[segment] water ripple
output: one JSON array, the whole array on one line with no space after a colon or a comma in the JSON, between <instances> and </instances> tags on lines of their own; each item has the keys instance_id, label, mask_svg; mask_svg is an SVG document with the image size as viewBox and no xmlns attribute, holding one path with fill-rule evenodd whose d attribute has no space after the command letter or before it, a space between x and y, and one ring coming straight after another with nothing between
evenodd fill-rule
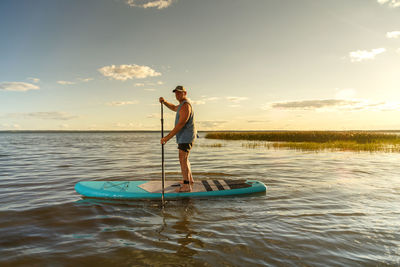
<instances>
[{"instance_id":1,"label":"water ripple","mask_svg":"<svg viewBox=\"0 0 400 267\"><path fill-rule=\"evenodd\" d=\"M37 266L74 265L157 266L172 265L197 266L400 266L400 235L398 231L400 224L400 155L381 153L320 152L314 153L285 150L250 149L241 147L241 141L222 141L223 147L212 147L214 140L199 139L190 158L195 179L256 179L268 184L267 193L243 197L168 201L165 210L160 209L160 201L111 201L83 199L74 191L74 183L83 180L157 180L161 177L159 133L0 133L0 247L2 254L0 265L27 266L34 262ZM175 143L171 142L166 145L166 179L181 179Z\"/></svg>"}]
</instances>

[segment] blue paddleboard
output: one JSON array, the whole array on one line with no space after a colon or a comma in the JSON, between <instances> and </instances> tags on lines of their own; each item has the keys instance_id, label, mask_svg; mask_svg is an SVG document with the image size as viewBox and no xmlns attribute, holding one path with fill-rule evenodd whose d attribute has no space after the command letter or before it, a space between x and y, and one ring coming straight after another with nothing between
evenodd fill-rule
<instances>
[{"instance_id":1,"label":"blue paddleboard","mask_svg":"<svg viewBox=\"0 0 400 267\"><path fill-rule=\"evenodd\" d=\"M162 186L161 181L80 181L75 186L75 190L80 194L87 197L110 199L161 199L162 193ZM192 186L192 192L179 193L175 192L179 187L179 181L165 181L164 192L165 199L170 199L194 197L209 197L228 196L248 194L260 192L265 192L267 187L261 182L254 180L205 180L201 181L196 181Z\"/></svg>"}]
</instances>

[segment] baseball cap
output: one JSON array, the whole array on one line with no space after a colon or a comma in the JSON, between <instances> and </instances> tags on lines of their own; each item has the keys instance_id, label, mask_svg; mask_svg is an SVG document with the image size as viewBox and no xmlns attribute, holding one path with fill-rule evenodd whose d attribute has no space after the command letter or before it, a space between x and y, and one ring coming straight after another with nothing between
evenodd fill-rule
<instances>
[{"instance_id":1,"label":"baseball cap","mask_svg":"<svg viewBox=\"0 0 400 267\"><path fill-rule=\"evenodd\" d=\"M183 86L180 85L176 86L176 88L172 91L174 92L179 91L186 92L186 90Z\"/></svg>"}]
</instances>

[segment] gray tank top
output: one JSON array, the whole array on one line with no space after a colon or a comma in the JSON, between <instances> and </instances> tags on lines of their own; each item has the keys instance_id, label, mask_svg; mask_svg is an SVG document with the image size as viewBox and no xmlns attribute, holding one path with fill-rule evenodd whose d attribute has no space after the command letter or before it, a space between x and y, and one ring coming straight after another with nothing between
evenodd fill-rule
<instances>
[{"instance_id":1,"label":"gray tank top","mask_svg":"<svg viewBox=\"0 0 400 267\"><path fill-rule=\"evenodd\" d=\"M195 139L197 135L197 132L194 123L194 116L193 107L192 109L188 120L184 126L176 135L176 139L178 144L185 143L192 143ZM178 107L176 114L175 125L177 125L179 121L180 116L179 113L181 108L184 103L188 103L192 108L191 102L184 100Z\"/></svg>"}]
</instances>

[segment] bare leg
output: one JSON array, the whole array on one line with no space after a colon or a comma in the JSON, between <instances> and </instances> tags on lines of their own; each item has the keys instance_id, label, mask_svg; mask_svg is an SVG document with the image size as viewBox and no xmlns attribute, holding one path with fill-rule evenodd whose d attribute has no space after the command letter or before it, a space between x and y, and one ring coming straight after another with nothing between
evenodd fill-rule
<instances>
[{"instance_id":1,"label":"bare leg","mask_svg":"<svg viewBox=\"0 0 400 267\"><path fill-rule=\"evenodd\" d=\"M184 152L186 151L179 150L179 158L181 169L182 174L184 182L185 181L189 181L190 177L192 176L190 168L190 164L188 160L189 152ZM192 190L191 185L189 184L183 184L181 188L180 187L179 192L191 192Z\"/></svg>"},{"instance_id":2,"label":"bare leg","mask_svg":"<svg viewBox=\"0 0 400 267\"><path fill-rule=\"evenodd\" d=\"M192 177L191 165L189 161L189 155L190 151L188 154L188 161L187 159L188 168L189 172L188 170L189 178L190 185L191 184L195 183L194 182L193 175Z\"/></svg>"},{"instance_id":3,"label":"bare leg","mask_svg":"<svg viewBox=\"0 0 400 267\"><path fill-rule=\"evenodd\" d=\"M191 170L191 165L189 161L189 156L190 152L191 151L187 152L182 151L182 152L187 153L187 157L186 158L187 158L186 162L188 170L187 172L188 174L188 179L191 185L192 184L194 183L194 181ZM180 184L184 184L183 183L185 179L184 177L183 179L180 183ZM181 164L181 171L182 169L182 162ZM184 159L185 157L186 156L182 156ZM180 158L181 159L181 155ZM181 162L181 160L179 161ZM182 172L183 174L183 171Z\"/></svg>"}]
</instances>

